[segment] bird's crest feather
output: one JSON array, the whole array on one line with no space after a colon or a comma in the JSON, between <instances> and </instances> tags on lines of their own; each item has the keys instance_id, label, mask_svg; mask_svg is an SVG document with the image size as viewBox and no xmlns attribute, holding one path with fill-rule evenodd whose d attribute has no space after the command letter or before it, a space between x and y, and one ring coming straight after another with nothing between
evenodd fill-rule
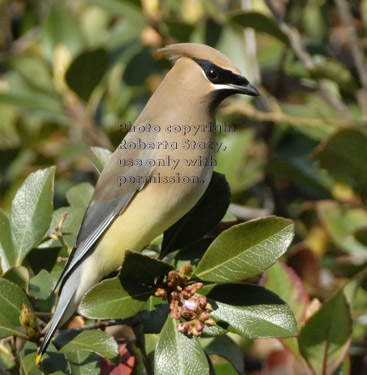
<instances>
[{"instance_id":1,"label":"bird's crest feather","mask_svg":"<svg viewBox=\"0 0 367 375\"><path fill-rule=\"evenodd\" d=\"M199 59L208 60L222 68L230 70L237 74L241 74L238 68L235 67L232 63L227 57L217 50L209 46L198 43L183 43L179 44L172 44L158 50L158 52L162 53L169 59L175 61L179 59L184 57L194 59L194 58Z\"/></svg>"}]
</instances>

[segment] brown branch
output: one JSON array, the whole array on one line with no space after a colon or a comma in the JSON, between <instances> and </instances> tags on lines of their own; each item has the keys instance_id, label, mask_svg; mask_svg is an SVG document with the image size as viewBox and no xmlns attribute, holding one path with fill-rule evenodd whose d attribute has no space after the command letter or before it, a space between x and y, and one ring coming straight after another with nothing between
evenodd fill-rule
<instances>
[{"instance_id":1,"label":"brown branch","mask_svg":"<svg viewBox=\"0 0 367 375\"><path fill-rule=\"evenodd\" d=\"M245 28L244 33L245 40L246 42L245 46L248 57L250 67L253 81L254 85L259 85L261 82L261 78L260 69L257 57L257 48L255 32L252 28ZM252 11L252 5L250 0L242 0L242 6L243 10L248 11Z\"/></svg>"},{"instance_id":2,"label":"brown branch","mask_svg":"<svg viewBox=\"0 0 367 375\"><path fill-rule=\"evenodd\" d=\"M111 319L94 323L88 324L68 330L71 332L77 332L86 330L97 329L106 328L111 326L122 325L127 325L132 326L136 325L139 321L140 320L136 317L131 317L133 318L121 319Z\"/></svg>"},{"instance_id":3,"label":"brown branch","mask_svg":"<svg viewBox=\"0 0 367 375\"><path fill-rule=\"evenodd\" d=\"M275 112L263 112L241 102L241 104L230 105L223 109L223 112L227 115L233 115L238 114L246 116L250 120L261 122L286 123L292 126L318 127L328 125L335 128L356 127L367 127L367 121L342 120L326 118L308 118L292 116L279 111Z\"/></svg>"},{"instance_id":4,"label":"brown branch","mask_svg":"<svg viewBox=\"0 0 367 375\"><path fill-rule=\"evenodd\" d=\"M347 36L352 56L357 70L359 75L361 86L362 84L363 89L367 90L367 65L356 30L352 15L350 11L350 7L346 0L335 0L336 5L339 15L345 26L347 31Z\"/></svg>"},{"instance_id":5,"label":"brown branch","mask_svg":"<svg viewBox=\"0 0 367 375\"><path fill-rule=\"evenodd\" d=\"M266 203L264 208L253 208L237 204L231 203L228 209L229 212L237 218L243 220L247 220L256 219L262 217L268 216L274 213L274 206L273 202L269 200L270 201Z\"/></svg>"},{"instance_id":6,"label":"brown branch","mask_svg":"<svg viewBox=\"0 0 367 375\"><path fill-rule=\"evenodd\" d=\"M315 64L311 55L307 52L303 46L298 30L292 28L287 24L283 18L277 11L271 0L265 0L266 5L268 6L278 24L279 28L286 34L289 40L291 48L305 69L309 71L315 68ZM345 120L349 120L352 118L347 107L346 106L343 101L338 98L329 88L326 81L321 79L317 81L318 88L325 99Z\"/></svg>"},{"instance_id":7,"label":"brown branch","mask_svg":"<svg viewBox=\"0 0 367 375\"><path fill-rule=\"evenodd\" d=\"M362 87L357 94L357 99L359 103L360 107L364 113L364 117L367 118L367 64L356 29L352 14L351 15L350 7L346 0L335 0L336 6L340 17L345 26L347 33L346 33L352 57L356 68L358 73L360 83Z\"/></svg>"}]
</instances>

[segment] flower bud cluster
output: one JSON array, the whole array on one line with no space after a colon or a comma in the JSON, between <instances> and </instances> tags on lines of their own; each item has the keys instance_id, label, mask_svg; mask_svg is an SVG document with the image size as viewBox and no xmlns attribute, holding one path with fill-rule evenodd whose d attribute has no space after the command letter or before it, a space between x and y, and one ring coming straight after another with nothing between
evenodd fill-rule
<instances>
[{"instance_id":1,"label":"flower bud cluster","mask_svg":"<svg viewBox=\"0 0 367 375\"><path fill-rule=\"evenodd\" d=\"M206 296L197 296L195 293L203 287L203 283L199 282L185 286L192 271L192 267L188 262L181 267L179 271L170 271L167 277L167 288L158 288L155 293L156 296L162 299L166 299L170 301L170 317L177 320L183 318L187 321L178 324L178 331L184 333L191 334L198 337L203 331L205 325L209 326L213 326L217 323L210 317L210 314L213 310L212 306L207 301Z\"/></svg>"},{"instance_id":2,"label":"flower bud cluster","mask_svg":"<svg viewBox=\"0 0 367 375\"><path fill-rule=\"evenodd\" d=\"M24 328L29 339L35 341L39 339L40 335L40 334L36 317L31 309L25 304L23 304L20 316L19 317L20 322L22 327Z\"/></svg>"}]
</instances>

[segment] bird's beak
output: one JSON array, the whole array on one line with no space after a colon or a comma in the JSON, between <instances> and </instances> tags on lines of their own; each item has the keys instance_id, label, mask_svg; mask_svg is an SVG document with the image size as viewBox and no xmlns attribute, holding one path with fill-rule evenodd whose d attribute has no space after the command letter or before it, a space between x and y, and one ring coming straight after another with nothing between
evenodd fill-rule
<instances>
[{"instance_id":1,"label":"bird's beak","mask_svg":"<svg viewBox=\"0 0 367 375\"><path fill-rule=\"evenodd\" d=\"M243 85L230 84L231 87L239 93L240 93L252 96L260 96L260 94L258 90L252 85L249 83L247 83Z\"/></svg>"}]
</instances>

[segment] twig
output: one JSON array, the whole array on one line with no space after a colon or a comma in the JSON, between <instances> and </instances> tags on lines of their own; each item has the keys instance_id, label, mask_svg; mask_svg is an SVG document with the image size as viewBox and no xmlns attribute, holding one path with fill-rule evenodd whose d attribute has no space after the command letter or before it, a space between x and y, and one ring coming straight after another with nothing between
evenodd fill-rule
<instances>
[{"instance_id":1,"label":"twig","mask_svg":"<svg viewBox=\"0 0 367 375\"><path fill-rule=\"evenodd\" d=\"M367 64L355 26L351 12L350 7L346 0L335 0L336 6L340 17L344 24L347 31L346 35L348 39L350 49L355 66L357 70L362 89L358 91L357 97L359 104L364 114L366 119L367 117Z\"/></svg>"},{"instance_id":2,"label":"twig","mask_svg":"<svg viewBox=\"0 0 367 375\"><path fill-rule=\"evenodd\" d=\"M350 7L346 0L335 0L339 15L343 22L346 28L347 32L347 37L349 42L350 48L355 65L359 75L361 86L367 91L367 65L357 34L353 18L350 11Z\"/></svg>"},{"instance_id":3,"label":"twig","mask_svg":"<svg viewBox=\"0 0 367 375\"><path fill-rule=\"evenodd\" d=\"M287 36L290 42L290 46L306 70L311 70L315 68L315 64L311 56L304 48L301 41L299 34L296 29L292 29L284 20L282 16L278 13L273 4L271 0L265 0L266 4L272 13L280 28ZM329 88L326 81L321 79L322 80L317 81L318 87L321 93L325 99L345 120L349 120L352 118L347 107L346 106L343 101L338 98Z\"/></svg>"},{"instance_id":4,"label":"twig","mask_svg":"<svg viewBox=\"0 0 367 375\"><path fill-rule=\"evenodd\" d=\"M257 57L257 48L256 44L255 31L251 28L245 28L244 32L246 43L245 47L246 47L248 57L252 75L253 83L258 86L261 82L261 77L260 70ZM250 11L252 7L250 0L242 0L242 8L246 11Z\"/></svg>"},{"instance_id":5,"label":"twig","mask_svg":"<svg viewBox=\"0 0 367 375\"><path fill-rule=\"evenodd\" d=\"M232 203L230 205L228 211L232 214L238 218L242 220L246 220L255 219L271 215L274 211L274 206L272 201L271 203L267 205L270 207L258 208L252 208Z\"/></svg>"},{"instance_id":6,"label":"twig","mask_svg":"<svg viewBox=\"0 0 367 375\"><path fill-rule=\"evenodd\" d=\"M93 323L74 328L69 330L71 332L77 332L86 330L97 329L105 328L111 326L122 325L126 325L133 326L139 322L137 321L139 321L137 317L131 317L133 318L121 319L112 319L104 321L101 321L97 323Z\"/></svg>"},{"instance_id":7,"label":"twig","mask_svg":"<svg viewBox=\"0 0 367 375\"><path fill-rule=\"evenodd\" d=\"M358 127L367 127L367 121L342 120L326 118L310 118L298 117L285 114L279 111L275 112L266 112L260 111L241 102L241 104L235 104L226 107L223 111L226 115L231 115L238 114L246 116L248 119L260 122L269 122L278 123L282 122L292 126L298 126L318 127L328 125L335 128Z\"/></svg>"}]
</instances>

